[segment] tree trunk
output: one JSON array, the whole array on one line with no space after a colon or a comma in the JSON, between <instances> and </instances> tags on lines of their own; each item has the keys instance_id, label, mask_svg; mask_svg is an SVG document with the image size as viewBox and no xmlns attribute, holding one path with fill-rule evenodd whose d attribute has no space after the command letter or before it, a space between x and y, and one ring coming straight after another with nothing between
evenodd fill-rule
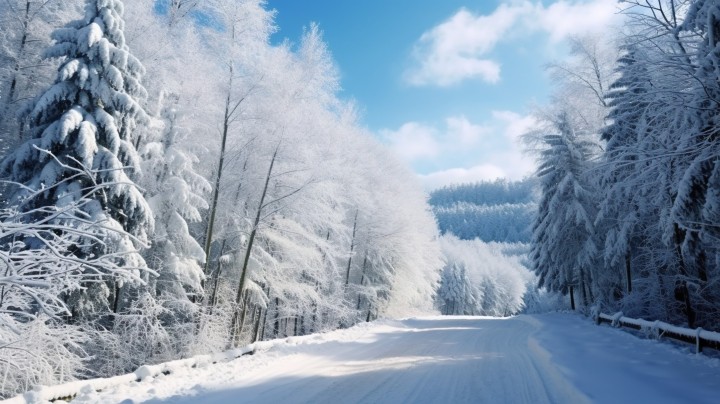
<instances>
[{"instance_id":1,"label":"tree trunk","mask_svg":"<svg viewBox=\"0 0 720 404\"><path fill-rule=\"evenodd\" d=\"M262 324L260 330L260 336L259 340L261 341L264 340L265 329L266 329L267 314L269 310L269 305L268 308L267 306L263 315Z\"/></svg>"},{"instance_id":2,"label":"tree trunk","mask_svg":"<svg viewBox=\"0 0 720 404\"><path fill-rule=\"evenodd\" d=\"M24 53L27 42L30 19L30 11L31 1L26 0L25 14L23 20L23 29L19 47L15 60L15 64L13 70L13 74L7 96L6 106L3 112L3 117L8 117L8 110L11 104L15 102L14 99L18 81L18 77L21 67L20 63ZM18 135L21 140L22 138L22 130L18 130Z\"/></svg>"},{"instance_id":3,"label":"tree trunk","mask_svg":"<svg viewBox=\"0 0 720 404\"><path fill-rule=\"evenodd\" d=\"M208 303L209 309L209 314L213 315L212 314L214 307L217 303L217 295L219 284L219 279L221 274L222 266L221 260L218 260L216 272L213 277L213 288L211 297ZM226 240L223 240L221 246L220 254L223 255L225 250ZM207 263L208 258L206 258Z\"/></svg>"},{"instance_id":4,"label":"tree trunk","mask_svg":"<svg viewBox=\"0 0 720 404\"><path fill-rule=\"evenodd\" d=\"M350 272L352 260L352 255L354 250L357 225L357 221L359 210L357 208L354 217L353 229L350 250L350 255L348 261L346 273L346 279L345 286L348 287L349 283Z\"/></svg>"},{"instance_id":5,"label":"tree trunk","mask_svg":"<svg viewBox=\"0 0 720 404\"><path fill-rule=\"evenodd\" d=\"M570 285L569 288L570 299L571 305L571 310L576 310L574 294L574 289L572 285Z\"/></svg>"},{"instance_id":6,"label":"tree trunk","mask_svg":"<svg viewBox=\"0 0 720 404\"><path fill-rule=\"evenodd\" d=\"M252 251L253 244L256 237L258 227L261 217L274 165L280 144L278 144L272 156L271 160L265 181L264 186L258 206L254 222L248 241L241 272L240 280L236 294L235 303L239 305L242 300L247 274L247 270ZM233 325L234 327L235 316L233 316L233 324L231 324L231 330Z\"/></svg>"},{"instance_id":7,"label":"tree trunk","mask_svg":"<svg viewBox=\"0 0 720 404\"><path fill-rule=\"evenodd\" d=\"M272 337L277 338L279 334L280 323L279 325L279 298L275 298L275 311L274 326L273 330L274 334Z\"/></svg>"},{"instance_id":8,"label":"tree trunk","mask_svg":"<svg viewBox=\"0 0 720 404\"><path fill-rule=\"evenodd\" d=\"M684 302L684 313L686 316L688 323L688 327L694 328L694 326L696 315L691 303L690 295L686 280L682 280L679 286L676 284L675 296L677 300ZM683 256L681 247L686 237L686 231L680 228L676 222L674 225L675 247L676 252L679 262L679 270L683 278L688 278L688 273L686 263Z\"/></svg>"},{"instance_id":9,"label":"tree trunk","mask_svg":"<svg viewBox=\"0 0 720 404\"><path fill-rule=\"evenodd\" d=\"M232 62L229 67L228 90L225 101L221 142L221 147L218 164L217 173L214 186L212 200L209 209L209 216L208 225L205 238L204 252L206 257L204 269L205 274L208 274L212 241L213 241L213 233L217 210L217 206L219 198L219 191L222 177L228 133L232 115L237 106L231 110L231 94L234 70Z\"/></svg>"},{"instance_id":10,"label":"tree trunk","mask_svg":"<svg viewBox=\"0 0 720 404\"><path fill-rule=\"evenodd\" d=\"M631 259L630 252L628 251L625 256L625 267L627 286L627 291L628 295L632 293L632 285L631 264Z\"/></svg>"},{"instance_id":11,"label":"tree trunk","mask_svg":"<svg viewBox=\"0 0 720 404\"><path fill-rule=\"evenodd\" d=\"M363 286L364 284L365 275L367 263L367 254L365 254L362 267L362 273L361 275L360 286ZM362 294L358 293L357 301L356 310L360 310L361 300L361 295Z\"/></svg>"},{"instance_id":12,"label":"tree trunk","mask_svg":"<svg viewBox=\"0 0 720 404\"><path fill-rule=\"evenodd\" d=\"M243 307L240 322L239 328L238 329L237 338L240 338L243 330L246 317L247 309L249 305L249 297L247 296L246 295L243 301Z\"/></svg>"},{"instance_id":13,"label":"tree trunk","mask_svg":"<svg viewBox=\"0 0 720 404\"><path fill-rule=\"evenodd\" d=\"M318 308L317 303L313 302L313 311L311 321L312 329L311 327L311 332L313 332L317 329L316 324L317 326L317 314Z\"/></svg>"},{"instance_id":14,"label":"tree trunk","mask_svg":"<svg viewBox=\"0 0 720 404\"><path fill-rule=\"evenodd\" d=\"M580 271L581 293L583 304L583 305L586 309L588 306L588 300L586 290L585 273L584 268L581 268Z\"/></svg>"},{"instance_id":15,"label":"tree trunk","mask_svg":"<svg viewBox=\"0 0 720 404\"><path fill-rule=\"evenodd\" d=\"M260 329L260 325L262 321L262 317L263 311L261 307L257 307L255 315L254 313L253 322L253 330L251 343L258 341Z\"/></svg>"},{"instance_id":16,"label":"tree trunk","mask_svg":"<svg viewBox=\"0 0 720 404\"><path fill-rule=\"evenodd\" d=\"M112 306L113 313L117 314L119 310L120 297L121 289L118 285L117 282L114 282L114 291L113 308Z\"/></svg>"}]
</instances>

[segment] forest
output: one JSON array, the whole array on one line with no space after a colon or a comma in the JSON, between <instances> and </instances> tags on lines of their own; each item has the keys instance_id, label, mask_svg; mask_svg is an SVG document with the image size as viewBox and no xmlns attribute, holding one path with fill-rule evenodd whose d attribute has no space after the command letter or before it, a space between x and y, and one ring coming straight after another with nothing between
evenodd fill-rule
<instances>
[{"instance_id":1,"label":"forest","mask_svg":"<svg viewBox=\"0 0 720 404\"><path fill-rule=\"evenodd\" d=\"M426 195L414 173L363 124L361 107L341 95L339 71L317 25L309 24L298 42L274 40L275 13L264 0L0 0L0 244L0 399L43 385L128 373L143 365L218 352L260 341L351 327L356 323L428 313L502 316L550 310L604 311L720 331L720 23L720 0L619 0L623 26L603 35L576 36L568 42L569 57L546 66L554 95L532 109L536 126L521 138L528 157L537 160L537 171L531 178L450 185Z\"/></svg>"},{"instance_id":2,"label":"forest","mask_svg":"<svg viewBox=\"0 0 720 404\"><path fill-rule=\"evenodd\" d=\"M534 178L529 177L521 181L509 181L502 179L471 184L457 184L440 188L431 192L428 200L438 221L438 226L442 234L451 233L463 240L480 239L487 242L529 243L531 235L530 228L537 206Z\"/></svg>"},{"instance_id":3,"label":"forest","mask_svg":"<svg viewBox=\"0 0 720 404\"><path fill-rule=\"evenodd\" d=\"M542 292L536 289L537 279L531 272L527 258L531 234L530 230L537 206L534 177L519 181L509 181L504 179L466 184L456 184L436 189L429 194L429 201L435 214L441 234L439 241L445 262L437 291L436 304L441 313L447 315L473 315L506 316L521 312L532 312L561 307L560 297L555 293Z\"/></svg>"},{"instance_id":4,"label":"forest","mask_svg":"<svg viewBox=\"0 0 720 404\"><path fill-rule=\"evenodd\" d=\"M271 43L275 17L262 0L122 0L11 0L0 2L0 170L2 174L0 222L0 390L5 397L42 385L50 385L73 379L116 375L135 370L140 365L220 351L259 340L323 331L377 318L430 310L442 263L435 221L414 175L360 125L354 103L340 99L338 72L316 24L308 27L299 43Z\"/></svg>"},{"instance_id":5,"label":"forest","mask_svg":"<svg viewBox=\"0 0 720 404\"><path fill-rule=\"evenodd\" d=\"M720 254L718 240L720 225L720 146L718 140L720 103L720 1L645 1L629 0L619 2L624 27L608 37L577 38L571 42L572 61L548 66L556 86L553 100L537 112L543 126L526 135L527 149L537 157L540 200L532 228L530 262L539 279L539 286L568 296L572 308L588 310L592 305L608 312L622 311L626 315L709 329L720 329Z\"/></svg>"}]
</instances>

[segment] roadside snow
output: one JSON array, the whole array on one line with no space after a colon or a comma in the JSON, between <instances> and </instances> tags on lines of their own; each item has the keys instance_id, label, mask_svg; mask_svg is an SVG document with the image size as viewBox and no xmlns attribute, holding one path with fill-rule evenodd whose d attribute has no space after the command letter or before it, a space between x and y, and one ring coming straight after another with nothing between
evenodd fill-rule
<instances>
[{"instance_id":1,"label":"roadside snow","mask_svg":"<svg viewBox=\"0 0 720 404\"><path fill-rule=\"evenodd\" d=\"M552 353L552 361L558 366L565 377L593 401L601 403L637 403L641 402L656 403L718 403L720 395L720 360L695 353L693 344L674 345L670 342L639 338L626 331L605 326L594 326L586 319L573 315L552 314L536 316L522 316L525 320L535 322L540 329L532 338L547 351Z\"/></svg>"}]
</instances>

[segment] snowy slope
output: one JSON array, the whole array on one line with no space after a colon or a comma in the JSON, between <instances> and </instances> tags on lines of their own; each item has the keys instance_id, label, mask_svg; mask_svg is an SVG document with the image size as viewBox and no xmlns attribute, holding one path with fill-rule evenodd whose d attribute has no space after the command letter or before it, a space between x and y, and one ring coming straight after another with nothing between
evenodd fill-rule
<instances>
[{"instance_id":1,"label":"snowy slope","mask_svg":"<svg viewBox=\"0 0 720 404\"><path fill-rule=\"evenodd\" d=\"M256 353L227 363L193 369L187 368L170 375L127 384L98 393L87 391L73 402L131 403L149 400L155 403L268 403L435 402L442 403L487 402L537 403L628 402L715 402L720 394L720 360L692 354L664 343L640 339L620 330L596 326L586 319L567 314L521 316L504 319L473 317L438 317L376 322L326 334L288 339L281 343L267 344Z\"/></svg>"}]
</instances>

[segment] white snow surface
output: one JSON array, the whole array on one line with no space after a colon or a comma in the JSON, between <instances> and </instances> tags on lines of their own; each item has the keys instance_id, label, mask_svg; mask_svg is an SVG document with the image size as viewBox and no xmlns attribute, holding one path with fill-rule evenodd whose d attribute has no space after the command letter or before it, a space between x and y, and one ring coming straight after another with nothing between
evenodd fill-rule
<instances>
[{"instance_id":1,"label":"white snow surface","mask_svg":"<svg viewBox=\"0 0 720 404\"><path fill-rule=\"evenodd\" d=\"M361 324L349 329L255 344L256 353L223 363L178 368L169 375L161 374L96 392L85 388L73 402L88 403L310 403L400 403L485 403L624 403L650 402L663 403L716 403L720 393L720 360L691 353L693 348L640 338L624 331L594 324L589 319L571 314L553 314L499 318L451 316L385 320Z\"/></svg>"}]
</instances>

